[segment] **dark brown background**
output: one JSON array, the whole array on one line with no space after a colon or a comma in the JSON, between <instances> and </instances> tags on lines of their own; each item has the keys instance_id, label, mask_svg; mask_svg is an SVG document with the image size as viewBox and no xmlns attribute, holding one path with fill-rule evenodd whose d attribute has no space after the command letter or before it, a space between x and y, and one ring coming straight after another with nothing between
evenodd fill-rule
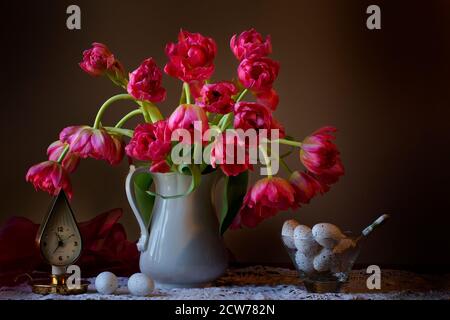
<instances>
[{"instance_id":1,"label":"dark brown background","mask_svg":"<svg viewBox=\"0 0 450 320\"><path fill-rule=\"evenodd\" d=\"M1 134L2 138L0 224L13 215L23 215L39 221L47 207L50 197L23 181L28 166L45 159L45 148L56 139L61 128L73 124L91 124L100 104L119 90L106 80L89 78L77 65L82 51L94 41L105 42L127 68L133 70L146 57L153 56L162 67L166 60L163 49L167 42L174 41L181 27L213 37L219 48L214 79L227 79L234 76L237 63L227 46L232 34L254 26L262 33L272 35L275 60L279 60L282 67L276 86L282 100L276 113L291 135L301 138L320 126L331 124L339 128L338 142L346 169L346 176L327 194L295 213L284 213L252 230L228 232L226 242L241 262L277 263L289 261L278 239L283 220L294 217L306 224L328 221L358 232L381 213L391 213L392 220L373 235L361 255L360 262L416 267L445 266L450 264L449 169L449 76L450 2L446 1L258 1L137 1L2 1L2 68ZM73 206L79 220L86 220L107 209L121 206L126 211L123 220L130 238L137 239L138 229L126 200L123 188L127 167L126 162L114 169L102 162L86 160L72 178L75 191ZM382 31L369 31L365 25L367 5L376 3L382 7ZM174 79L165 76L164 84L170 94L161 107L166 116L176 105L181 84ZM82 31L66 30L66 7L74 2L82 9ZM123 102L112 107L106 119L112 122L131 109ZM289 161L293 167L299 166L297 157L293 156Z\"/></svg>"}]
</instances>

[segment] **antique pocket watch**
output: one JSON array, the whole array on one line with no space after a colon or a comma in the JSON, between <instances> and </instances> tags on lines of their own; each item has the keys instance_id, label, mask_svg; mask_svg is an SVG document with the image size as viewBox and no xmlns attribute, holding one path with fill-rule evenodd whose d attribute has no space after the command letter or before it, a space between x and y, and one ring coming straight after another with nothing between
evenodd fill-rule
<instances>
[{"instance_id":1,"label":"antique pocket watch","mask_svg":"<svg viewBox=\"0 0 450 320\"><path fill-rule=\"evenodd\" d=\"M32 284L32 290L34 293L45 294L53 293L64 294L78 294L86 292L89 282L80 280L78 284L73 285L66 283L71 274L67 274L67 267L75 263L81 254L82 246L82 238L72 210L70 206L64 191L61 190L59 194L53 199L48 212L43 221L37 233L36 242L45 261L51 265L51 278L34 280Z\"/></svg>"}]
</instances>

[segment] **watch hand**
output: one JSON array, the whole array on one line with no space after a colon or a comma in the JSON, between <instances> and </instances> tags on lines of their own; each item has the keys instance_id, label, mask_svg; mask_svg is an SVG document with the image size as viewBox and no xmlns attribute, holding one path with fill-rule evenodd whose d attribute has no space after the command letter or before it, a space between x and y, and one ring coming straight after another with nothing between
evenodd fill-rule
<instances>
[{"instance_id":1,"label":"watch hand","mask_svg":"<svg viewBox=\"0 0 450 320\"><path fill-rule=\"evenodd\" d=\"M56 232L55 233L58 239L58 243L56 248L54 249L53 253L55 253L60 247L64 246L64 243L60 235Z\"/></svg>"},{"instance_id":2,"label":"watch hand","mask_svg":"<svg viewBox=\"0 0 450 320\"><path fill-rule=\"evenodd\" d=\"M76 235L74 234L72 234L63 240L61 241L65 241L74 236Z\"/></svg>"},{"instance_id":3,"label":"watch hand","mask_svg":"<svg viewBox=\"0 0 450 320\"><path fill-rule=\"evenodd\" d=\"M55 232L56 236L58 237L58 241L62 241L62 239L58 232Z\"/></svg>"},{"instance_id":4,"label":"watch hand","mask_svg":"<svg viewBox=\"0 0 450 320\"><path fill-rule=\"evenodd\" d=\"M59 243L58 244L54 251L53 250L53 254L58 250L60 246Z\"/></svg>"}]
</instances>

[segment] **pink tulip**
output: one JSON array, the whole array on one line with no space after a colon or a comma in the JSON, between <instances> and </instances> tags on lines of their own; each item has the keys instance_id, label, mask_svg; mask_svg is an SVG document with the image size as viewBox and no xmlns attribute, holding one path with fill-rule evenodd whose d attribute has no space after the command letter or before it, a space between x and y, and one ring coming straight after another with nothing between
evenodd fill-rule
<instances>
[{"instance_id":1,"label":"pink tulip","mask_svg":"<svg viewBox=\"0 0 450 320\"><path fill-rule=\"evenodd\" d=\"M132 138L126 148L127 155L138 160L145 161L159 161L165 159L171 150L171 131L167 124L167 120L161 120L153 124L149 123L141 124L136 127Z\"/></svg>"},{"instance_id":2,"label":"pink tulip","mask_svg":"<svg viewBox=\"0 0 450 320\"><path fill-rule=\"evenodd\" d=\"M166 47L166 54L170 60L165 66L164 71L171 76L178 78L183 81L187 82L196 81L202 81L210 78L210 77L214 71L214 66L213 61L215 57L217 49L214 40L197 33L192 33L181 30L178 37L178 43L169 43Z\"/></svg>"},{"instance_id":3,"label":"pink tulip","mask_svg":"<svg viewBox=\"0 0 450 320\"><path fill-rule=\"evenodd\" d=\"M233 225L233 227L241 226L254 227L262 221L275 215L278 211L296 207L295 200L295 190L287 180L277 177L267 178L257 181L248 191L244 199L243 204Z\"/></svg>"},{"instance_id":4,"label":"pink tulip","mask_svg":"<svg viewBox=\"0 0 450 320\"><path fill-rule=\"evenodd\" d=\"M339 179L340 177L344 175L345 171L343 165L339 156L338 156L334 165L331 167L327 169L323 169L320 174L315 175L316 179L320 182L325 189L328 190L329 186L330 185L336 183Z\"/></svg>"},{"instance_id":5,"label":"pink tulip","mask_svg":"<svg viewBox=\"0 0 450 320\"><path fill-rule=\"evenodd\" d=\"M242 32L239 36L235 35L231 38L230 47L237 59L241 60L245 58L254 57L261 57L269 55L272 51L272 48L270 36L267 36L265 41L262 36L262 35L252 28L252 29Z\"/></svg>"},{"instance_id":6,"label":"pink tulip","mask_svg":"<svg viewBox=\"0 0 450 320\"><path fill-rule=\"evenodd\" d=\"M49 145L48 150L47 148L47 153L49 160L54 161L58 161L58 160L66 146L68 146L69 145L58 140ZM63 162L62 160L62 165L65 170L69 173L71 173L75 171L79 163L80 159L77 155L69 151L65 156Z\"/></svg>"},{"instance_id":7,"label":"pink tulip","mask_svg":"<svg viewBox=\"0 0 450 320\"><path fill-rule=\"evenodd\" d=\"M70 145L70 151L75 154L76 154L82 158L88 158L88 157L100 160L104 160L108 162L112 165L117 164L122 159L123 153L123 149L119 148L117 143L113 139L103 128L97 129L87 126L70 126L62 130L60 134L60 139L61 141Z\"/></svg>"},{"instance_id":8,"label":"pink tulip","mask_svg":"<svg viewBox=\"0 0 450 320\"><path fill-rule=\"evenodd\" d=\"M239 212L231 224L230 229L238 229L243 227L254 228L263 221L276 215L278 211L277 209L268 207L260 206L256 206L252 208L245 205L241 207Z\"/></svg>"},{"instance_id":9,"label":"pink tulip","mask_svg":"<svg viewBox=\"0 0 450 320\"><path fill-rule=\"evenodd\" d=\"M91 48L83 52L83 61L78 64L84 71L93 76L99 76L104 74L108 72L114 77L119 78L123 78L124 73L123 68L120 62L116 60L114 56L107 47L107 46L101 43L93 43Z\"/></svg>"},{"instance_id":10,"label":"pink tulip","mask_svg":"<svg viewBox=\"0 0 450 320\"><path fill-rule=\"evenodd\" d=\"M279 97L275 90L271 89L272 90L265 91L258 93L257 94L257 102L260 104L264 105L269 108L273 111L277 108L279 101Z\"/></svg>"},{"instance_id":11,"label":"pink tulip","mask_svg":"<svg viewBox=\"0 0 450 320\"><path fill-rule=\"evenodd\" d=\"M168 125L171 131L174 131L178 129L184 129L188 130L191 135L191 144L194 137L194 126L196 121L199 126L198 129L200 129L200 133L203 139L204 132L209 129L208 119L204 110L200 107L195 105L189 104L183 104L178 106L169 118L168 121Z\"/></svg>"},{"instance_id":12,"label":"pink tulip","mask_svg":"<svg viewBox=\"0 0 450 320\"><path fill-rule=\"evenodd\" d=\"M239 128L244 130L251 129L270 129L272 121L272 114L270 110L266 107L260 104L253 102L243 102L236 103L234 107L234 128Z\"/></svg>"},{"instance_id":13,"label":"pink tulip","mask_svg":"<svg viewBox=\"0 0 450 320\"><path fill-rule=\"evenodd\" d=\"M268 137L270 137L270 129L279 129L279 138L283 138L285 135L285 131L282 125L273 117L270 109L265 106L258 103L252 102L243 102L236 103L234 107L234 128L238 129L239 128L244 130L253 129L257 130L262 129L268 130Z\"/></svg>"},{"instance_id":14,"label":"pink tulip","mask_svg":"<svg viewBox=\"0 0 450 320\"><path fill-rule=\"evenodd\" d=\"M213 168L220 166L220 168L225 175L230 176L235 176L247 170L253 170L253 166L250 163L250 159L248 151L248 145L236 135L226 134L224 133L217 137L213 143L211 151L211 164ZM242 156L242 159L237 159Z\"/></svg>"},{"instance_id":15,"label":"pink tulip","mask_svg":"<svg viewBox=\"0 0 450 320\"><path fill-rule=\"evenodd\" d=\"M198 105L199 105L209 112L221 114L226 114L232 111L234 105L234 101L232 96L236 95L238 91L236 87L233 83L229 82L217 82L219 83L205 84L200 91L200 96L197 100Z\"/></svg>"},{"instance_id":16,"label":"pink tulip","mask_svg":"<svg viewBox=\"0 0 450 320\"><path fill-rule=\"evenodd\" d=\"M325 191L321 183L309 174L305 172L294 171L291 175L289 179L290 184L291 184L295 191L295 201L298 206L309 203L314 196L319 193L324 193Z\"/></svg>"},{"instance_id":17,"label":"pink tulip","mask_svg":"<svg viewBox=\"0 0 450 320\"><path fill-rule=\"evenodd\" d=\"M125 144L123 140L119 135L111 134L110 136L112 140L113 144L112 152L107 160L111 165L118 165L122 160L124 156L125 152Z\"/></svg>"},{"instance_id":18,"label":"pink tulip","mask_svg":"<svg viewBox=\"0 0 450 320\"><path fill-rule=\"evenodd\" d=\"M162 78L162 73L156 64L153 58L149 58L144 60L140 66L134 71L129 75L129 82L127 88L128 93L138 100L144 100L154 102L159 102L164 100L166 95L166 90L161 86Z\"/></svg>"},{"instance_id":19,"label":"pink tulip","mask_svg":"<svg viewBox=\"0 0 450 320\"><path fill-rule=\"evenodd\" d=\"M200 81L195 80L188 83L189 85L191 95L194 100L198 99L200 97L203 86L205 85L205 81L204 80Z\"/></svg>"},{"instance_id":20,"label":"pink tulip","mask_svg":"<svg viewBox=\"0 0 450 320\"><path fill-rule=\"evenodd\" d=\"M35 165L31 167L28 171L26 175L26 181L31 182L34 186L37 191L39 189L48 193L56 197L62 188L69 198L69 200L72 196L72 189L70 181L68 175L66 171L61 164L54 161L46 161Z\"/></svg>"},{"instance_id":21,"label":"pink tulip","mask_svg":"<svg viewBox=\"0 0 450 320\"><path fill-rule=\"evenodd\" d=\"M269 58L265 57L259 57L257 58L250 58L242 60L238 68L238 77L243 86L248 89L255 92L264 92L268 91L272 89L273 83L276 79L280 68L279 63Z\"/></svg>"},{"instance_id":22,"label":"pink tulip","mask_svg":"<svg viewBox=\"0 0 450 320\"><path fill-rule=\"evenodd\" d=\"M335 139L333 135L337 130L333 127L324 127L319 129L305 139L302 144L300 154L300 159L306 168L314 174L319 175L326 173L331 174L338 174L343 173L339 168L335 168L336 164L340 162L339 152L335 144L331 141ZM333 167L334 171L330 171Z\"/></svg>"}]
</instances>

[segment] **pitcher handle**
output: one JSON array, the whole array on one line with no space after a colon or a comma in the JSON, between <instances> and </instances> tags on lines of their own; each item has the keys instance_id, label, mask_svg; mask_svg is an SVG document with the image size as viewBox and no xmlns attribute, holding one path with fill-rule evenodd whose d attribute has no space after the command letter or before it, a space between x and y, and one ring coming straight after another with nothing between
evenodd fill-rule
<instances>
[{"instance_id":1,"label":"pitcher handle","mask_svg":"<svg viewBox=\"0 0 450 320\"><path fill-rule=\"evenodd\" d=\"M134 190L134 179L136 175L144 173L150 174L148 168L141 167L136 169L135 165L130 165L129 173L126 178L125 187L127 198L131 208L134 214L139 225L141 234L139 239L137 243L137 247L138 251L142 252L146 250L149 234L148 227L146 226L141 214L138 208Z\"/></svg>"}]
</instances>

